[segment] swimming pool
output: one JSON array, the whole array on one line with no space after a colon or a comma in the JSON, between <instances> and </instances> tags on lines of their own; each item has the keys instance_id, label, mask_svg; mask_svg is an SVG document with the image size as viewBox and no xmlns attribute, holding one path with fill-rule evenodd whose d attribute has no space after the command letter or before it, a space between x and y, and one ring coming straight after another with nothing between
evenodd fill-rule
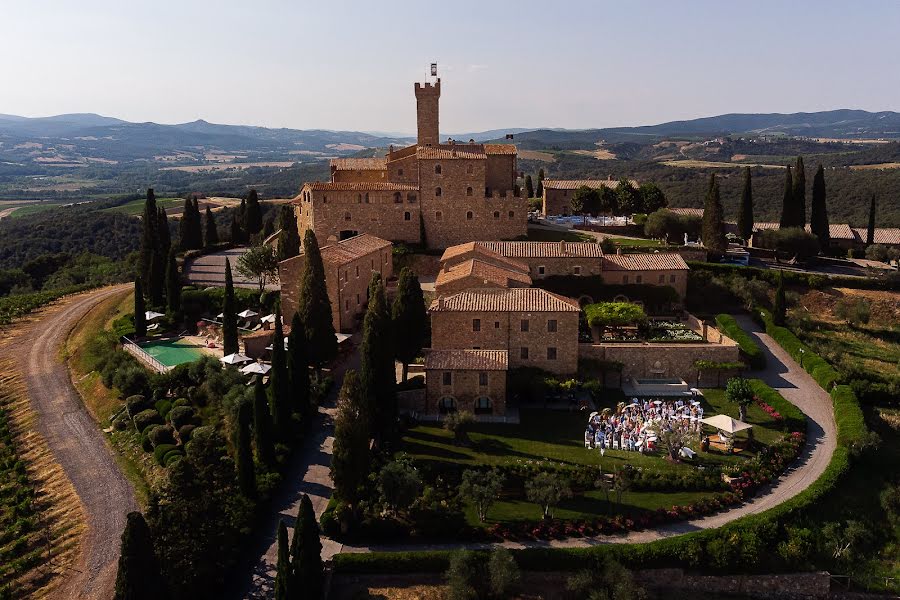
<instances>
[{"instance_id":1,"label":"swimming pool","mask_svg":"<svg viewBox=\"0 0 900 600\"><path fill-rule=\"evenodd\" d=\"M173 367L185 363L192 362L200 358L205 355L200 346L184 338L173 338L167 340L155 341L143 343L139 345L142 350L166 367Z\"/></svg>"}]
</instances>

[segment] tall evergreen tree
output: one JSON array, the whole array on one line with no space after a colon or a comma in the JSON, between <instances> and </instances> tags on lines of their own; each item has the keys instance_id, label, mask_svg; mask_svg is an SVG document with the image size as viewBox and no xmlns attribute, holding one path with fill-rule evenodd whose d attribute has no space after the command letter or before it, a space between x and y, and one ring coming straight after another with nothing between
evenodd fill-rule
<instances>
[{"instance_id":1,"label":"tall evergreen tree","mask_svg":"<svg viewBox=\"0 0 900 600\"><path fill-rule=\"evenodd\" d=\"M321 544L318 525L309 495L303 494L295 525L291 551L294 576L292 587L296 590L303 590L305 597L317 600L322 599L324 580L324 568L321 557Z\"/></svg>"},{"instance_id":2,"label":"tall evergreen tree","mask_svg":"<svg viewBox=\"0 0 900 600\"><path fill-rule=\"evenodd\" d=\"M307 230L303 242L303 248L306 259L302 270L298 300L298 309L307 337L310 365L316 368L317 372L337 355L337 345L333 320L331 303L327 292L324 269L320 252L316 237L312 230Z\"/></svg>"},{"instance_id":3,"label":"tall evergreen tree","mask_svg":"<svg viewBox=\"0 0 900 600\"><path fill-rule=\"evenodd\" d=\"M205 227L206 231L205 244L207 248L211 247L219 243L219 239L218 232L214 216L211 211L210 207L207 205L205 213Z\"/></svg>"},{"instance_id":4,"label":"tall evergreen tree","mask_svg":"<svg viewBox=\"0 0 900 600\"><path fill-rule=\"evenodd\" d=\"M287 529L283 521L279 520L277 539L278 543L276 573L274 594L275 600L293 600L291 584L294 577L292 572Z\"/></svg>"},{"instance_id":5,"label":"tall evergreen tree","mask_svg":"<svg viewBox=\"0 0 900 600\"><path fill-rule=\"evenodd\" d=\"M291 405L290 397L291 393L287 362L284 346L284 338L282 320L276 317L274 334L269 385L269 397L274 426L281 439L287 439L290 433ZM276 305L275 314L280 316L280 307Z\"/></svg>"},{"instance_id":6,"label":"tall evergreen tree","mask_svg":"<svg viewBox=\"0 0 900 600\"><path fill-rule=\"evenodd\" d=\"M248 194L246 202L244 227L249 236L259 233L263 227L262 209L259 201L256 189L251 189Z\"/></svg>"},{"instance_id":7,"label":"tall evergreen tree","mask_svg":"<svg viewBox=\"0 0 900 600\"><path fill-rule=\"evenodd\" d=\"M179 311L181 307L181 281L175 256L175 248L169 249L166 271L166 303L167 311L173 314Z\"/></svg>"},{"instance_id":8,"label":"tall evergreen tree","mask_svg":"<svg viewBox=\"0 0 900 600\"><path fill-rule=\"evenodd\" d=\"M164 307L166 283L165 277L166 273L166 260L156 250L151 257L151 263L149 283L147 291L151 306L155 309Z\"/></svg>"},{"instance_id":9,"label":"tall evergreen tree","mask_svg":"<svg viewBox=\"0 0 900 600\"><path fill-rule=\"evenodd\" d=\"M249 233L247 229L247 203L245 198L241 200L241 203L238 210L238 217L241 227L248 239L249 239Z\"/></svg>"},{"instance_id":10,"label":"tall evergreen tree","mask_svg":"<svg viewBox=\"0 0 900 600\"><path fill-rule=\"evenodd\" d=\"M531 175L527 174L525 178L525 186L528 198L532 198L536 196L534 196L534 187Z\"/></svg>"},{"instance_id":11,"label":"tall evergreen tree","mask_svg":"<svg viewBox=\"0 0 900 600\"><path fill-rule=\"evenodd\" d=\"M745 168L743 182L743 186L737 221L737 226L739 234L746 244L749 244L753 231L754 224L752 191L751 170L749 166Z\"/></svg>"},{"instance_id":12,"label":"tall evergreen tree","mask_svg":"<svg viewBox=\"0 0 900 600\"><path fill-rule=\"evenodd\" d=\"M141 512L131 512L127 515L125 528L123 532L114 595L114 600L161 600L168 597L165 588L165 584L161 576L158 562L154 552L151 532Z\"/></svg>"},{"instance_id":13,"label":"tall evergreen tree","mask_svg":"<svg viewBox=\"0 0 900 600\"><path fill-rule=\"evenodd\" d=\"M392 314L393 332L403 332L395 338L395 357L402 363L402 380L406 382L408 374L408 364L418 356L422 349L428 324L428 318L421 286L417 277L408 267L404 267L400 273L397 292L392 308Z\"/></svg>"},{"instance_id":14,"label":"tall evergreen tree","mask_svg":"<svg viewBox=\"0 0 900 600\"><path fill-rule=\"evenodd\" d=\"M292 401L292 410L302 416L306 415L311 411L310 394L310 383L309 370L310 362L307 349L307 339L306 332L299 314L295 312L291 324L291 331L288 337L288 348L287 361Z\"/></svg>"},{"instance_id":15,"label":"tall evergreen tree","mask_svg":"<svg viewBox=\"0 0 900 600\"><path fill-rule=\"evenodd\" d=\"M383 282L378 273L373 273L369 302L364 320L361 356L361 376L363 393L367 401L364 417L376 442L380 443L392 437L397 410L396 405L396 378L390 316L387 307Z\"/></svg>"},{"instance_id":16,"label":"tall evergreen tree","mask_svg":"<svg viewBox=\"0 0 900 600\"><path fill-rule=\"evenodd\" d=\"M158 211L158 221L157 225L158 229L157 233L158 241L158 250L161 256L166 257L168 254L171 247L171 233L169 227L168 220L165 208L159 206Z\"/></svg>"},{"instance_id":17,"label":"tall evergreen tree","mask_svg":"<svg viewBox=\"0 0 900 600\"><path fill-rule=\"evenodd\" d=\"M253 417L251 403L243 397L237 404L234 422L233 441L235 452L235 464L237 472L237 479L239 488L244 495L249 498L256 498L256 481L254 467L252 445L252 435L251 430Z\"/></svg>"},{"instance_id":18,"label":"tall evergreen tree","mask_svg":"<svg viewBox=\"0 0 900 600\"><path fill-rule=\"evenodd\" d=\"M876 224L876 196L874 193L871 198L869 212L867 228L867 232L866 245L868 246L874 244L874 235Z\"/></svg>"},{"instance_id":19,"label":"tall evergreen tree","mask_svg":"<svg viewBox=\"0 0 900 600\"><path fill-rule=\"evenodd\" d=\"M360 378L354 370L348 370L345 374L338 402L335 424L333 450L331 465L331 474L334 482L335 496L353 508L361 498L360 492L367 478L369 470L369 434L361 409L365 406Z\"/></svg>"},{"instance_id":20,"label":"tall evergreen tree","mask_svg":"<svg viewBox=\"0 0 900 600\"><path fill-rule=\"evenodd\" d=\"M223 338L223 351L225 356L235 353L239 351L237 320L232 275L230 261L226 257L225 268L225 289L222 312L223 314L222 324Z\"/></svg>"},{"instance_id":21,"label":"tall evergreen tree","mask_svg":"<svg viewBox=\"0 0 900 600\"><path fill-rule=\"evenodd\" d=\"M710 178L709 188L706 196L701 230L702 242L709 252L719 254L724 254L727 248L724 224L723 209L721 204L719 186L716 177L713 173Z\"/></svg>"},{"instance_id":22,"label":"tall evergreen tree","mask_svg":"<svg viewBox=\"0 0 900 600\"><path fill-rule=\"evenodd\" d=\"M190 198L186 198L184 204L182 214L179 224L178 230L179 236L178 244L181 251L187 251L193 249L193 243L191 239L191 235L192 229L190 216L193 210L193 206Z\"/></svg>"},{"instance_id":23,"label":"tall evergreen tree","mask_svg":"<svg viewBox=\"0 0 900 600\"><path fill-rule=\"evenodd\" d=\"M190 233L191 249L199 249L203 248L203 234L202 219L200 213L199 203L197 198L193 198L191 206L190 221Z\"/></svg>"},{"instance_id":24,"label":"tall evergreen tree","mask_svg":"<svg viewBox=\"0 0 900 600\"><path fill-rule=\"evenodd\" d=\"M134 284L134 325L136 337L145 337L147 333L147 324L145 315L146 309L140 278L136 278Z\"/></svg>"},{"instance_id":25,"label":"tall evergreen tree","mask_svg":"<svg viewBox=\"0 0 900 600\"><path fill-rule=\"evenodd\" d=\"M537 186L536 193L535 197L543 197L544 188L543 184L544 178L544 168L540 168L538 174L538 181Z\"/></svg>"},{"instance_id":26,"label":"tall evergreen tree","mask_svg":"<svg viewBox=\"0 0 900 600\"><path fill-rule=\"evenodd\" d=\"M806 225L806 198L805 169L802 156L798 156L796 160L796 165L793 177L793 183L792 190L795 226L802 228Z\"/></svg>"},{"instance_id":27,"label":"tall evergreen tree","mask_svg":"<svg viewBox=\"0 0 900 600\"><path fill-rule=\"evenodd\" d=\"M278 239L278 260L282 261L298 255L300 251L300 239L297 227L297 222L293 207L289 204L280 206L279 225L280 231Z\"/></svg>"},{"instance_id":28,"label":"tall evergreen tree","mask_svg":"<svg viewBox=\"0 0 900 600\"><path fill-rule=\"evenodd\" d=\"M274 219L275 218L271 217L264 220L264 224L262 229L261 240L262 241L266 240L275 233L275 226Z\"/></svg>"},{"instance_id":29,"label":"tall evergreen tree","mask_svg":"<svg viewBox=\"0 0 900 600\"><path fill-rule=\"evenodd\" d=\"M813 180L811 204L810 227L812 233L818 238L820 248L823 253L827 253L830 246L830 236L829 221L827 211L825 178L823 166L820 164L817 169Z\"/></svg>"},{"instance_id":30,"label":"tall evergreen tree","mask_svg":"<svg viewBox=\"0 0 900 600\"><path fill-rule=\"evenodd\" d=\"M142 233L140 251L140 276L145 288L149 290L151 265L153 256L157 253L158 247L158 212L154 192L152 188L148 188L142 218Z\"/></svg>"},{"instance_id":31,"label":"tall evergreen tree","mask_svg":"<svg viewBox=\"0 0 900 600\"><path fill-rule=\"evenodd\" d=\"M241 227L239 220L236 215L235 217L233 214L232 218L230 230L230 240L233 244L238 245L246 243L244 232Z\"/></svg>"},{"instance_id":32,"label":"tall evergreen tree","mask_svg":"<svg viewBox=\"0 0 900 600\"><path fill-rule=\"evenodd\" d=\"M254 441L258 460L263 464L270 467L274 464L275 457L273 433L273 425L266 393L262 377L257 375L254 387L253 416L253 425Z\"/></svg>"},{"instance_id":33,"label":"tall evergreen tree","mask_svg":"<svg viewBox=\"0 0 900 600\"><path fill-rule=\"evenodd\" d=\"M784 283L783 271L779 271L778 277L778 281L773 309L773 320L776 325L783 326L786 321L786 303Z\"/></svg>"},{"instance_id":34,"label":"tall evergreen tree","mask_svg":"<svg viewBox=\"0 0 900 600\"><path fill-rule=\"evenodd\" d=\"M782 210L779 224L781 229L785 228L796 227L793 192L793 180L790 166L786 166L786 176L783 195L782 206Z\"/></svg>"}]
</instances>

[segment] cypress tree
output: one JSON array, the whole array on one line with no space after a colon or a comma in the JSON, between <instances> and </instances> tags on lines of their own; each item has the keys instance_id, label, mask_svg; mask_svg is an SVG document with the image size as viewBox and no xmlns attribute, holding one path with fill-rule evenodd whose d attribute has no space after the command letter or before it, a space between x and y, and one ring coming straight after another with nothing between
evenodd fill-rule
<instances>
[{"instance_id":1,"label":"cypress tree","mask_svg":"<svg viewBox=\"0 0 900 600\"><path fill-rule=\"evenodd\" d=\"M291 406L290 397L291 391L284 345L284 338L282 320L276 317L271 364L269 387L269 398L274 426L281 439L287 439L290 432ZM275 315L280 315L280 307L276 305Z\"/></svg>"},{"instance_id":2,"label":"cypress tree","mask_svg":"<svg viewBox=\"0 0 900 600\"><path fill-rule=\"evenodd\" d=\"M145 287L149 288L151 265L152 259L158 248L158 212L156 204L154 190L148 187L142 219L142 234L140 252L140 277Z\"/></svg>"},{"instance_id":3,"label":"cypress tree","mask_svg":"<svg viewBox=\"0 0 900 600\"><path fill-rule=\"evenodd\" d=\"M404 267L399 276L397 293L392 308L392 316L393 332L404 332L395 339L395 357L402 363L402 380L406 382L408 374L408 364L418 356L424 343L426 330L428 326L428 318L421 286L417 277L409 268Z\"/></svg>"},{"instance_id":4,"label":"cypress tree","mask_svg":"<svg viewBox=\"0 0 900 600\"><path fill-rule=\"evenodd\" d=\"M219 239L218 232L214 216L211 211L210 207L207 205L205 213L205 227L206 231L205 244L207 248L215 245L219 243Z\"/></svg>"},{"instance_id":5,"label":"cypress tree","mask_svg":"<svg viewBox=\"0 0 900 600\"><path fill-rule=\"evenodd\" d=\"M201 249L203 246L203 240L202 221L200 213L199 204L198 200L195 197L192 202L192 208L190 217L190 231L191 249Z\"/></svg>"},{"instance_id":6,"label":"cypress tree","mask_svg":"<svg viewBox=\"0 0 900 600\"><path fill-rule=\"evenodd\" d=\"M536 196L534 196L534 188L532 178L529 173L525 178L525 186L528 198L532 198Z\"/></svg>"},{"instance_id":7,"label":"cypress tree","mask_svg":"<svg viewBox=\"0 0 900 600\"><path fill-rule=\"evenodd\" d=\"M786 166L786 176L783 196L781 217L779 222L780 228L787 228L796 226L794 218L795 212L793 206L793 185L792 181L791 166Z\"/></svg>"},{"instance_id":8,"label":"cypress tree","mask_svg":"<svg viewBox=\"0 0 900 600\"><path fill-rule=\"evenodd\" d=\"M159 565L153 549L153 542L151 532L141 512L130 512L126 518L126 523L121 540L121 548L115 585L114 600L161 600L168 597L165 588L165 584L160 574Z\"/></svg>"},{"instance_id":9,"label":"cypress tree","mask_svg":"<svg viewBox=\"0 0 900 600\"><path fill-rule=\"evenodd\" d=\"M244 495L249 498L256 498L256 482L254 468L253 455L251 443L252 409L250 402L243 398L237 405L234 424L233 439L235 450L235 462L237 473L237 479L239 488Z\"/></svg>"},{"instance_id":10,"label":"cypress tree","mask_svg":"<svg viewBox=\"0 0 900 600\"><path fill-rule=\"evenodd\" d=\"M291 331L288 337L288 349L287 362L291 393L293 398L292 410L301 415L306 415L311 411L310 396L310 384L309 369L310 363L306 345L307 341L306 332L299 314L295 312L291 324Z\"/></svg>"},{"instance_id":11,"label":"cypress tree","mask_svg":"<svg viewBox=\"0 0 900 600\"><path fill-rule=\"evenodd\" d=\"M825 179L823 166L819 164L813 180L811 204L810 227L812 233L818 238L820 248L823 253L827 253L830 246L830 236L829 221L827 212Z\"/></svg>"},{"instance_id":12,"label":"cypress tree","mask_svg":"<svg viewBox=\"0 0 900 600\"><path fill-rule=\"evenodd\" d=\"M240 225L239 221L237 217L233 215L232 218L230 230L230 240L233 244L238 245L245 243L244 233Z\"/></svg>"},{"instance_id":13,"label":"cypress tree","mask_svg":"<svg viewBox=\"0 0 900 600\"><path fill-rule=\"evenodd\" d=\"M298 255L300 251L300 239L297 227L297 221L294 213L293 208L290 204L285 204L280 207L279 223L280 231L278 239L278 260L282 261Z\"/></svg>"},{"instance_id":14,"label":"cypress tree","mask_svg":"<svg viewBox=\"0 0 900 600\"><path fill-rule=\"evenodd\" d=\"M727 247L723 216L723 209L721 204L719 186L716 177L713 173L710 177L709 189L706 196L702 224L702 242L711 253L724 254Z\"/></svg>"},{"instance_id":15,"label":"cypress tree","mask_svg":"<svg viewBox=\"0 0 900 600\"><path fill-rule=\"evenodd\" d=\"M866 243L867 246L874 244L874 235L876 223L876 196L874 193L871 198L869 212Z\"/></svg>"},{"instance_id":16,"label":"cypress tree","mask_svg":"<svg viewBox=\"0 0 900 600\"><path fill-rule=\"evenodd\" d=\"M754 223L751 172L750 167L746 167L744 174L743 187L738 214L737 222L737 226L739 234L746 244L749 244L753 231Z\"/></svg>"},{"instance_id":17,"label":"cypress tree","mask_svg":"<svg viewBox=\"0 0 900 600\"><path fill-rule=\"evenodd\" d=\"M391 330L391 321L387 306L383 282L377 273L373 273L369 302L364 320L361 356L361 375L363 394L367 402L367 406L364 411L364 417L375 440L380 443L391 437L396 416L396 377Z\"/></svg>"},{"instance_id":18,"label":"cypress tree","mask_svg":"<svg viewBox=\"0 0 900 600\"><path fill-rule=\"evenodd\" d=\"M168 312L174 314L180 310L181 287L181 280L178 271L174 248L169 249L166 272L166 304Z\"/></svg>"},{"instance_id":19,"label":"cypress tree","mask_svg":"<svg viewBox=\"0 0 900 600\"><path fill-rule=\"evenodd\" d=\"M296 590L303 590L305 597L318 600L323 596L324 569L321 557L321 544L318 525L311 502L307 494L303 494L295 525L291 551L294 576L292 587Z\"/></svg>"},{"instance_id":20,"label":"cypress tree","mask_svg":"<svg viewBox=\"0 0 900 600\"><path fill-rule=\"evenodd\" d=\"M245 234L249 237L249 233L247 229L247 204L246 199L242 199L238 212L238 217L241 227Z\"/></svg>"},{"instance_id":21,"label":"cypress tree","mask_svg":"<svg viewBox=\"0 0 900 600\"><path fill-rule=\"evenodd\" d=\"M169 227L166 211L163 207L158 207L158 222L157 224L158 230L157 234L158 238L158 248L161 256L167 256L171 247L171 233Z\"/></svg>"},{"instance_id":22,"label":"cypress tree","mask_svg":"<svg viewBox=\"0 0 900 600\"><path fill-rule=\"evenodd\" d=\"M179 247L181 251L186 251L192 249L192 242L190 238L191 234L191 227L190 218L193 208L190 198L186 198L185 201L181 218L179 222Z\"/></svg>"},{"instance_id":23,"label":"cypress tree","mask_svg":"<svg viewBox=\"0 0 900 600\"><path fill-rule=\"evenodd\" d=\"M274 218L269 218L264 221L264 224L262 229L261 242L267 239L274 234L275 230Z\"/></svg>"},{"instance_id":24,"label":"cypress tree","mask_svg":"<svg viewBox=\"0 0 900 600\"><path fill-rule=\"evenodd\" d=\"M253 425L254 441L258 460L263 464L270 467L274 464L275 454L272 427L273 429L272 419L269 409L266 392L261 375L257 376L254 388L253 415Z\"/></svg>"},{"instance_id":25,"label":"cypress tree","mask_svg":"<svg viewBox=\"0 0 900 600\"><path fill-rule=\"evenodd\" d=\"M802 156L797 156L796 165L793 180L793 188L792 190L795 226L802 228L806 226L806 207L805 194L806 190L805 179L805 170Z\"/></svg>"},{"instance_id":26,"label":"cypress tree","mask_svg":"<svg viewBox=\"0 0 900 600\"><path fill-rule=\"evenodd\" d=\"M291 585L293 578L289 550L288 534L284 522L280 520L279 523L277 536L278 544L276 574L274 596L276 600L292 600Z\"/></svg>"},{"instance_id":27,"label":"cypress tree","mask_svg":"<svg viewBox=\"0 0 900 600\"><path fill-rule=\"evenodd\" d=\"M226 356L238 352L239 347L238 340L238 333L235 306L234 290L230 262L226 257L225 270L225 289L222 312L223 314L222 326L223 334L223 351Z\"/></svg>"},{"instance_id":28,"label":"cypress tree","mask_svg":"<svg viewBox=\"0 0 900 600\"><path fill-rule=\"evenodd\" d=\"M153 308L160 308L164 307L166 283L165 277L166 273L166 260L156 251L151 257L150 280L149 278L148 293L150 303Z\"/></svg>"},{"instance_id":29,"label":"cypress tree","mask_svg":"<svg viewBox=\"0 0 900 600\"><path fill-rule=\"evenodd\" d=\"M263 227L262 211L257 192L255 189L250 189L246 202L244 227L249 236L259 233Z\"/></svg>"},{"instance_id":30,"label":"cypress tree","mask_svg":"<svg viewBox=\"0 0 900 600\"><path fill-rule=\"evenodd\" d=\"M353 507L360 499L360 491L367 478L369 470L369 436L361 410L364 405L363 392L359 377L354 370L348 370L345 374L339 397L335 422L333 450L331 465L331 475L334 482L335 496Z\"/></svg>"},{"instance_id":31,"label":"cypress tree","mask_svg":"<svg viewBox=\"0 0 900 600\"><path fill-rule=\"evenodd\" d=\"M786 307L784 283L783 271L779 271L778 280L773 310L773 320L776 325L783 326L786 321Z\"/></svg>"},{"instance_id":32,"label":"cypress tree","mask_svg":"<svg viewBox=\"0 0 900 600\"><path fill-rule=\"evenodd\" d=\"M544 185L543 187L544 175L544 171L542 167L538 173L538 182L535 197L543 197Z\"/></svg>"},{"instance_id":33,"label":"cypress tree","mask_svg":"<svg viewBox=\"0 0 900 600\"><path fill-rule=\"evenodd\" d=\"M146 309L143 295L141 282L139 278L136 278L134 284L134 328L136 337L145 337L147 332L147 326L145 313Z\"/></svg>"},{"instance_id":34,"label":"cypress tree","mask_svg":"<svg viewBox=\"0 0 900 600\"><path fill-rule=\"evenodd\" d=\"M310 352L309 357L310 365L319 370L337 355L337 345L330 301L327 292L324 268L316 237L312 230L307 230L304 237L303 244L305 259L300 284L298 299L298 309L307 337L307 347Z\"/></svg>"}]
</instances>

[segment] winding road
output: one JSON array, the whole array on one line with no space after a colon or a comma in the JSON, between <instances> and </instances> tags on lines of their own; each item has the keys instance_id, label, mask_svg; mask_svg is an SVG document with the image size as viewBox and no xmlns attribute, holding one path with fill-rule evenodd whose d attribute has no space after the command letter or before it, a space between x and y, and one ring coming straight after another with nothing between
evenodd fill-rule
<instances>
[{"instance_id":1,"label":"winding road","mask_svg":"<svg viewBox=\"0 0 900 600\"><path fill-rule=\"evenodd\" d=\"M114 295L124 293L130 286L115 286L67 297L18 322L0 343L0 357L14 358L25 377L32 408L37 417L37 430L45 439L55 458L71 481L82 503L86 520L86 530L81 542L81 554L73 570L67 572L62 583L53 590L51 597L62 599L105 599L112 598L121 537L127 512L138 510L132 487L122 474L102 432L83 404L82 399L72 385L67 365L61 358L61 349L73 327L98 303Z\"/></svg>"}]
</instances>

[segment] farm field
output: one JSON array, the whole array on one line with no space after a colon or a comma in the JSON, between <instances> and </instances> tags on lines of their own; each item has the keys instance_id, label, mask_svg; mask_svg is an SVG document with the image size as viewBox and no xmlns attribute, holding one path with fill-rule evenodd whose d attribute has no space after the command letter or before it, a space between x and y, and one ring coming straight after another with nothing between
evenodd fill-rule
<instances>
[{"instance_id":1,"label":"farm field","mask_svg":"<svg viewBox=\"0 0 900 600\"><path fill-rule=\"evenodd\" d=\"M757 166L769 169L783 169L784 165L768 164L760 164L756 165L748 163L727 162L695 160L691 159L683 160L670 160L662 161L661 164L672 167L693 168L734 168L737 166Z\"/></svg>"},{"instance_id":2,"label":"farm field","mask_svg":"<svg viewBox=\"0 0 900 600\"><path fill-rule=\"evenodd\" d=\"M195 165L189 165L168 167L164 167L159 170L163 171L178 171L192 173L208 172L230 170L242 170L256 167L279 168L286 168L294 165L294 161L264 161L258 162L237 163L229 162L215 164Z\"/></svg>"},{"instance_id":3,"label":"farm field","mask_svg":"<svg viewBox=\"0 0 900 600\"><path fill-rule=\"evenodd\" d=\"M134 216L138 216L142 214L144 208L145 200L141 199L134 200L122 205L104 209L105 211L125 214ZM184 199L175 197L168 197L164 198L156 198L157 207L163 208L167 210L175 208L181 209L184 203Z\"/></svg>"},{"instance_id":4,"label":"farm field","mask_svg":"<svg viewBox=\"0 0 900 600\"><path fill-rule=\"evenodd\" d=\"M900 169L900 162L890 162L888 163L881 163L861 165L851 165L849 168L852 170L873 170Z\"/></svg>"}]
</instances>

